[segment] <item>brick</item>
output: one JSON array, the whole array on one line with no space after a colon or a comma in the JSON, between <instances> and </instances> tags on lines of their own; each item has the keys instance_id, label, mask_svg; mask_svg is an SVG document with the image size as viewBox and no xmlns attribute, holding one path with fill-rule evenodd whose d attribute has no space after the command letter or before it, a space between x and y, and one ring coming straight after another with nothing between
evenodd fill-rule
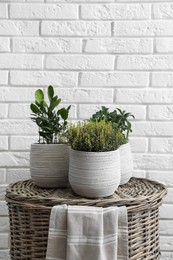
<instances>
[{"instance_id":1,"label":"brick","mask_svg":"<svg viewBox=\"0 0 173 260\"><path fill-rule=\"evenodd\" d=\"M4 184L5 182L2 184L1 182L0 187L0 200L3 200L1 201L5 200L6 193L6 189L8 185L6 184ZM0 175L1 177L1 172Z\"/></svg>"},{"instance_id":2,"label":"brick","mask_svg":"<svg viewBox=\"0 0 173 260\"><path fill-rule=\"evenodd\" d=\"M149 119L156 120L172 120L173 118L173 106L171 105L153 105L149 106Z\"/></svg>"},{"instance_id":3,"label":"brick","mask_svg":"<svg viewBox=\"0 0 173 260\"><path fill-rule=\"evenodd\" d=\"M173 17L173 4L171 3L156 3L158 4L154 4L153 7L153 12L154 18L161 19L172 19Z\"/></svg>"},{"instance_id":4,"label":"brick","mask_svg":"<svg viewBox=\"0 0 173 260\"><path fill-rule=\"evenodd\" d=\"M29 152L31 144L34 143L38 142L38 136L11 136L10 139L10 150L28 150Z\"/></svg>"},{"instance_id":5,"label":"brick","mask_svg":"<svg viewBox=\"0 0 173 260\"><path fill-rule=\"evenodd\" d=\"M135 163L135 168L145 169L162 170L172 170L173 168L173 157L172 155L158 154L137 154L139 155L135 155L134 159Z\"/></svg>"},{"instance_id":6,"label":"brick","mask_svg":"<svg viewBox=\"0 0 173 260\"><path fill-rule=\"evenodd\" d=\"M10 103L9 106L9 118L17 119L19 118L28 119L30 116L31 112L30 107L30 103L24 103L26 104L20 103Z\"/></svg>"},{"instance_id":7,"label":"brick","mask_svg":"<svg viewBox=\"0 0 173 260\"><path fill-rule=\"evenodd\" d=\"M0 260L10 260L10 257L9 250L0 250Z\"/></svg>"},{"instance_id":8,"label":"brick","mask_svg":"<svg viewBox=\"0 0 173 260\"><path fill-rule=\"evenodd\" d=\"M171 122L164 122L164 125L163 122L149 122L151 121L145 122L138 122L133 121L132 129L133 129L132 135L135 136L154 136L152 137L158 136L163 137L167 136L168 137L172 137L172 133L173 123Z\"/></svg>"},{"instance_id":9,"label":"brick","mask_svg":"<svg viewBox=\"0 0 173 260\"><path fill-rule=\"evenodd\" d=\"M83 88L83 86L91 87L95 86L100 87L125 87L123 86L132 87L144 87L148 86L149 82L149 74L144 72L118 72L85 72L81 74L80 80L80 84Z\"/></svg>"},{"instance_id":10,"label":"brick","mask_svg":"<svg viewBox=\"0 0 173 260\"><path fill-rule=\"evenodd\" d=\"M0 234L0 249L7 249L9 244L9 236L6 232L6 234L4 233L2 234Z\"/></svg>"},{"instance_id":11,"label":"brick","mask_svg":"<svg viewBox=\"0 0 173 260\"><path fill-rule=\"evenodd\" d=\"M172 253L170 252L161 251L161 258L159 259L164 260L172 260L173 258L173 251Z\"/></svg>"},{"instance_id":12,"label":"brick","mask_svg":"<svg viewBox=\"0 0 173 260\"><path fill-rule=\"evenodd\" d=\"M1 218L3 216L8 216L8 208L6 202L7 201L0 201L0 214Z\"/></svg>"},{"instance_id":13,"label":"brick","mask_svg":"<svg viewBox=\"0 0 173 260\"><path fill-rule=\"evenodd\" d=\"M0 54L0 68L7 69L11 68L14 69L42 69L43 65L43 56L39 55L35 55L27 54L29 55L21 54Z\"/></svg>"},{"instance_id":14,"label":"brick","mask_svg":"<svg viewBox=\"0 0 173 260\"><path fill-rule=\"evenodd\" d=\"M150 143L150 148L151 152L158 153L172 153L173 151L173 138L169 138L165 137L164 138L160 138L156 137L158 138L151 138Z\"/></svg>"},{"instance_id":15,"label":"brick","mask_svg":"<svg viewBox=\"0 0 173 260\"><path fill-rule=\"evenodd\" d=\"M168 203L172 204L173 202L173 188L167 188L167 194L164 198L163 201L165 203L167 203L170 204ZM173 230L171 233L173 234Z\"/></svg>"},{"instance_id":16,"label":"brick","mask_svg":"<svg viewBox=\"0 0 173 260\"><path fill-rule=\"evenodd\" d=\"M156 20L153 20L149 21L118 21L114 22L114 36L145 36L143 37L152 36L173 36L173 21Z\"/></svg>"},{"instance_id":17,"label":"brick","mask_svg":"<svg viewBox=\"0 0 173 260\"><path fill-rule=\"evenodd\" d=\"M138 178L146 178L146 171L142 170L135 170L134 168L133 173L133 175L131 176Z\"/></svg>"},{"instance_id":18,"label":"brick","mask_svg":"<svg viewBox=\"0 0 173 260\"><path fill-rule=\"evenodd\" d=\"M171 72L156 72L152 73L152 87L173 87L173 73Z\"/></svg>"},{"instance_id":19,"label":"brick","mask_svg":"<svg viewBox=\"0 0 173 260\"><path fill-rule=\"evenodd\" d=\"M20 35L31 36L39 35L39 22L37 21L21 21L1 20L0 23L0 35L17 36L17 35L20 36Z\"/></svg>"},{"instance_id":20,"label":"brick","mask_svg":"<svg viewBox=\"0 0 173 260\"><path fill-rule=\"evenodd\" d=\"M7 167L24 167L29 166L29 154L26 152L1 152L0 155L0 166Z\"/></svg>"},{"instance_id":21,"label":"brick","mask_svg":"<svg viewBox=\"0 0 173 260\"><path fill-rule=\"evenodd\" d=\"M173 233L173 220L160 220L159 223L160 234L163 235L172 235Z\"/></svg>"},{"instance_id":22,"label":"brick","mask_svg":"<svg viewBox=\"0 0 173 260\"><path fill-rule=\"evenodd\" d=\"M77 86L78 78L78 76L76 72L67 72L47 71L13 71L10 73L10 77L12 85L17 85L38 86L42 85L42 86L46 85L46 86L51 84L55 86L66 87L73 87ZM26 100L21 100L24 101Z\"/></svg>"},{"instance_id":23,"label":"brick","mask_svg":"<svg viewBox=\"0 0 173 260\"><path fill-rule=\"evenodd\" d=\"M36 53L74 53L81 52L82 44L82 43L80 39L70 38L14 38L13 41L13 52Z\"/></svg>"},{"instance_id":24,"label":"brick","mask_svg":"<svg viewBox=\"0 0 173 260\"><path fill-rule=\"evenodd\" d=\"M147 152L148 146L148 142L147 138L136 138L132 137L134 138L130 138L130 143L132 151L133 152Z\"/></svg>"},{"instance_id":25,"label":"brick","mask_svg":"<svg viewBox=\"0 0 173 260\"><path fill-rule=\"evenodd\" d=\"M59 3L63 2L66 3L79 3L79 0L44 0L49 3L51 3L49 2L53 3L51 2L56 3L54 2ZM105 2L104 3L106 2L111 3L109 2L114 2L114 0L94 0L94 2L99 3ZM89 2L93 3L93 0L80 0L81 3L91 3Z\"/></svg>"},{"instance_id":26,"label":"brick","mask_svg":"<svg viewBox=\"0 0 173 260\"><path fill-rule=\"evenodd\" d=\"M125 19L149 19L150 17L150 6L146 4L111 4L105 5L107 4L102 5L94 4L86 4L81 6L81 17L84 19L93 19L95 20L100 19L104 20L105 19L112 19L116 20Z\"/></svg>"},{"instance_id":27,"label":"brick","mask_svg":"<svg viewBox=\"0 0 173 260\"><path fill-rule=\"evenodd\" d=\"M101 109L101 105L87 104L79 104L79 118L82 119L87 119L91 117L94 113ZM125 111L132 113L130 114L135 114L135 119L141 119L141 120L146 118L146 107L144 106L122 105L118 105L118 109L119 108L123 110L127 110ZM110 104L105 104L103 105L109 108L109 111L112 111L116 109L117 107L117 105L115 103L114 105Z\"/></svg>"},{"instance_id":28,"label":"brick","mask_svg":"<svg viewBox=\"0 0 173 260\"><path fill-rule=\"evenodd\" d=\"M167 204L163 204L160 208L160 218L164 219L167 218L165 219L169 219L173 218L173 205Z\"/></svg>"},{"instance_id":29,"label":"brick","mask_svg":"<svg viewBox=\"0 0 173 260\"><path fill-rule=\"evenodd\" d=\"M0 52L9 52L10 50L10 42L9 38L8 38L2 37L4 38L0 38Z\"/></svg>"},{"instance_id":30,"label":"brick","mask_svg":"<svg viewBox=\"0 0 173 260\"><path fill-rule=\"evenodd\" d=\"M153 56L119 56L118 59L117 64L117 68L123 70L123 69L136 70L172 70L173 68L173 56L171 55L157 55Z\"/></svg>"},{"instance_id":31,"label":"brick","mask_svg":"<svg viewBox=\"0 0 173 260\"><path fill-rule=\"evenodd\" d=\"M114 57L110 55L97 55L99 56L93 55L67 55L48 55L46 61L46 68L49 69L62 69L67 70L65 69L76 70L93 70L91 69L98 70L110 70L114 68Z\"/></svg>"},{"instance_id":32,"label":"brick","mask_svg":"<svg viewBox=\"0 0 173 260\"><path fill-rule=\"evenodd\" d=\"M37 134L37 132L38 130L36 125L30 120L23 120L19 119L21 120L1 120L0 123L1 134L9 134L29 135L27 134L33 135ZM3 163L3 161L0 162Z\"/></svg>"},{"instance_id":33,"label":"brick","mask_svg":"<svg viewBox=\"0 0 173 260\"><path fill-rule=\"evenodd\" d=\"M0 186L5 183L6 179L6 169L1 168L0 171ZM0 200L1 200L1 199L0 198Z\"/></svg>"},{"instance_id":34,"label":"brick","mask_svg":"<svg viewBox=\"0 0 173 260\"><path fill-rule=\"evenodd\" d=\"M8 71L6 71L2 70L4 71L0 71L0 85L4 85L8 84Z\"/></svg>"},{"instance_id":35,"label":"brick","mask_svg":"<svg viewBox=\"0 0 173 260\"><path fill-rule=\"evenodd\" d=\"M36 4L32 3L34 4L11 4L10 7L10 18L27 19L57 19L78 19L78 6L76 5L70 5L70 9L68 4L57 4L59 5L53 4Z\"/></svg>"},{"instance_id":36,"label":"brick","mask_svg":"<svg viewBox=\"0 0 173 260\"><path fill-rule=\"evenodd\" d=\"M28 88L12 87L6 88L8 87L1 87L0 90L0 102L16 101L21 102L22 99L22 102L29 101L34 101L34 94L36 90L36 88Z\"/></svg>"},{"instance_id":37,"label":"brick","mask_svg":"<svg viewBox=\"0 0 173 260\"><path fill-rule=\"evenodd\" d=\"M8 184L23 180L29 179L31 178L30 176L30 172L29 168L24 168L20 169L12 168L13 169L8 169L7 172L7 182Z\"/></svg>"},{"instance_id":38,"label":"brick","mask_svg":"<svg viewBox=\"0 0 173 260\"><path fill-rule=\"evenodd\" d=\"M162 170L160 171L161 170L153 171L149 170L148 174L148 178L150 179L164 183L165 185L169 185L169 186L173 187L173 172L171 171Z\"/></svg>"},{"instance_id":39,"label":"brick","mask_svg":"<svg viewBox=\"0 0 173 260\"><path fill-rule=\"evenodd\" d=\"M6 231L6 234L9 230L9 218L7 217L0 217L0 232L4 232L5 233Z\"/></svg>"},{"instance_id":40,"label":"brick","mask_svg":"<svg viewBox=\"0 0 173 260\"><path fill-rule=\"evenodd\" d=\"M138 38L103 38L99 39L93 38L94 39L89 39L84 41L85 44L84 51L88 53L117 53L115 54L123 53L121 54L130 53L152 53L153 49L153 46L152 39Z\"/></svg>"},{"instance_id":41,"label":"brick","mask_svg":"<svg viewBox=\"0 0 173 260\"><path fill-rule=\"evenodd\" d=\"M115 92L115 102L118 103L126 103L128 99L128 103L144 103L151 104L149 103L156 104L154 103L167 104L172 103L173 97L173 90L171 89L139 89L141 90L135 89L129 89L126 88L122 89L117 89Z\"/></svg>"},{"instance_id":42,"label":"brick","mask_svg":"<svg viewBox=\"0 0 173 260\"><path fill-rule=\"evenodd\" d=\"M8 18L8 8L7 4L1 3L0 6L0 18Z\"/></svg>"},{"instance_id":43,"label":"brick","mask_svg":"<svg viewBox=\"0 0 173 260\"><path fill-rule=\"evenodd\" d=\"M163 250L168 250L166 251L172 250L173 246L173 237L169 237L161 236L160 239L160 249ZM171 260L170 257L169 260Z\"/></svg>"},{"instance_id":44,"label":"brick","mask_svg":"<svg viewBox=\"0 0 173 260\"><path fill-rule=\"evenodd\" d=\"M0 118L3 119L7 118L8 114L8 105L6 104L0 104Z\"/></svg>"},{"instance_id":45,"label":"brick","mask_svg":"<svg viewBox=\"0 0 173 260\"><path fill-rule=\"evenodd\" d=\"M8 137L6 136L0 136L0 150L8 150Z\"/></svg>"},{"instance_id":46,"label":"brick","mask_svg":"<svg viewBox=\"0 0 173 260\"><path fill-rule=\"evenodd\" d=\"M159 53L172 53L173 51L173 39L171 38L161 38L159 39L155 39L155 44L156 52Z\"/></svg>"},{"instance_id":47,"label":"brick","mask_svg":"<svg viewBox=\"0 0 173 260\"><path fill-rule=\"evenodd\" d=\"M41 31L42 35L46 35L65 36L103 36L110 36L111 34L111 24L110 22L96 21L43 21L42 23L42 27Z\"/></svg>"}]
</instances>

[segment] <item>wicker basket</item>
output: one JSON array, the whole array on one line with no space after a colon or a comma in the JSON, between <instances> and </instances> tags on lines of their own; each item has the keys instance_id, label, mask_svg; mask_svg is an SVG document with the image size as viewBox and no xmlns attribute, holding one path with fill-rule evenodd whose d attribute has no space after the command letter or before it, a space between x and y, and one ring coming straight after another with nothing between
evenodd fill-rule
<instances>
[{"instance_id":1,"label":"wicker basket","mask_svg":"<svg viewBox=\"0 0 173 260\"><path fill-rule=\"evenodd\" d=\"M11 241L10 252L12 260L45 260L47 244L49 221L50 214L52 206L59 204L97 206L106 207L114 205L126 205L128 210L129 244L129 256L130 260L155 260L159 259L160 252L159 247L158 211L158 207L162 204L162 199L166 193L166 189L163 185L156 182L143 179L132 178L127 184L118 187L118 191L109 197L100 199L88 199L77 196L70 188L62 189L43 189L38 187L30 180L18 182L10 185L6 194L6 200L8 204L10 220L10 229Z\"/></svg>"}]
</instances>

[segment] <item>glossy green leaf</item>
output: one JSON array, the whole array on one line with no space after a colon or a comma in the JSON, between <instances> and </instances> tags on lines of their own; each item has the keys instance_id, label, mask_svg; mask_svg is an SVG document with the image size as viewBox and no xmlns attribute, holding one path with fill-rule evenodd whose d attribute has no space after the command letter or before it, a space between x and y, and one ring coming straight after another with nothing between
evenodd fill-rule
<instances>
[{"instance_id":1,"label":"glossy green leaf","mask_svg":"<svg viewBox=\"0 0 173 260\"><path fill-rule=\"evenodd\" d=\"M50 101L53 97L54 95L54 90L52 86L50 85L48 88L48 95Z\"/></svg>"},{"instance_id":2,"label":"glossy green leaf","mask_svg":"<svg viewBox=\"0 0 173 260\"><path fill-rule=\"evenodd\" d=\"M44 94L42 90L40 89L39 89L35 92L35 96L36 102L40 103L39 104L44 101Z\"/></svg>"},{"instance_id":3,"label":"glossy green leaf","mask_svg":"<svg viewBox=\"0 0 173 260\"><path fill-rule=\"evenodd\" d=\"M31 109L33 113L38 114L40 113L40 110L35 104L31 103L30 108Z\"/></svg>"}]
</instances>

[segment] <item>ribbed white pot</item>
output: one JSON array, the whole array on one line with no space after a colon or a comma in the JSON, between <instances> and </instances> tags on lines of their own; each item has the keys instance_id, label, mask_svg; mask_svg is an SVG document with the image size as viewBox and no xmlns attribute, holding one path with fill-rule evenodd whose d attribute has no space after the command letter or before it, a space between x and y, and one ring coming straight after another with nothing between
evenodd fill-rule
<instances>
[{"instance_id":1,"label":"ribbed white pot","mask_svg":"<svg viewBox=\"0 0 173 260\"><path fill-rule=\"evenodd\" d=\"M69 156L69 146L66 144L33 144L31 145L30 156L30 172L32 180L39 186L44 188L48 188L67 187L68 181Z\"/></svg>"},{"instance_id":2,"label":"ribbed white pot","mask_svg":"<svg viewBox=\"0 0 173 260\"><path fill-rule=\"evenodd\" d=\"M117 189L120 183L120 159L119 150L107 152L90 152L78 151L71 149L70 152L69 178L69 181L72 188L77 194L85 197L92 198L106 197L112 195Z\"/></svg>"},{"instance_id":3,"label":"ribbed white pot","mask_svg":"<svg viewBox=\"0 0 173 260\"><path fill-rule=\"evenodd\" d=\"M125 144L119 147L120 156L121 168L121 179L120 184L122 185L128 182L132 176L133 172L133 159L130 144L128 143Z\"/></svg>"}]
</instances>

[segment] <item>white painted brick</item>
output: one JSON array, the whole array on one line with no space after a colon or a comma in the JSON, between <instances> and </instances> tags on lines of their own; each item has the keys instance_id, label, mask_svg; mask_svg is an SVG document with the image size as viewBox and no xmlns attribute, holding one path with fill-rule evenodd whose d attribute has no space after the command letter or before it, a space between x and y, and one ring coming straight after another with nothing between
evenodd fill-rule
<instances>
[{"instance_id":1,"label":"white painted brick","mask_svg":"<svg viewBox=\"0 0 173 260\"><path fill-rule=\"evenodd\" d=\"M111 35L111 24L110 22L90 21L60 21L62 22L54 21L43 21L42 24L42 35L46 35L65 36L109 36Z\"/></svg>"},{"instance_id":2,"label":"white painted brick","mask_svg":"<svg viewBox=\"0 0 173 260\"><path fill-rule=\"evenodd\" d=\"M144 103L153 104L157 103L166 104L172 103L173 97L173 89L133 89L129 89L125 88L127 89L117 89L115 95L116 93L115 102L118 103L127 103L125 102L132 103Z\"/></svg>"},{"instance_id":3,"label":"white painted brick","mask_svg":"<svg viewBox=\"0 0 173 260\"><path fill-rule=\"evenodd\" d=\"M45 0L45 1L50 3L51 2L56 3L54 2L59 3L63 2L66 3L73 3L73 2L77 3L81 2L82 3L91 3L89 2L93 3L93 0ZM114 0L94 0L94 2L99 3L105 2L104 3L106 2L111 3L109 2L114 2Z\"/></svg>"},{"instance_id":4,"label":"white painted brick","mask_svg":"<svg viewBox=\"0 0 173 260\"><path fill-rule=\"evenodd\" d=\"M149 21L118 21L114 22L114 36L159 36L173 36L173 21L156 20L153 20Z\"/></svg>"},{"instance_id":5,"label":"white painted brick","mask_svg":"<svg viewBox=\"0 0 173 260\"><path fill-rule=\"evenodd\" d=\"M116 87L125 87L123 86L132 87L144 87L148 86L149 82L149 74L144 72L122 72L84 72L86 73L81 73L80 84L80 85L86 87L84 86L90 87L95 86Z\"/></svg>"},{"instance_id":6,"label":"white painted brick","mask_svg":"<svg viewBox=\"0 0 173 260\"><path fill-rule=\"evenodd\" d=\"M51 56L47 56L46 64L46 68L51 69L62 69L67 70L65 69L74 70L93 70L91 69L98 70L110 70L114 68L114 56L108 55L61 55L49 55Z\"/></svg>"},{"instance_id":7,"label":"white painted brick","mask_svg":"<svg viewBox=\"0 0 173 260\"><path fill-rule=\"evenodd\" d=\"M130 143L132 151L133 152L147 152L148 146L148 142L147 138L130 138Z\"/></svg>"},{"instance_id":8,"label":"white painted brick","mask_svg":"<svg viewBox=\"0 0 173 260\"><path fill-rule=\"evenodd\" d=\"M161 252L161 256L160 260L172 260L173 258L173 251L172 253L170 252L163 251Z\"/></svg>"},{"instance_id":9,"label":"white painted brick","mask_svg":"<svg viewBox=\"0 0 173 260\"><path fill-rule=\"evenodd\" d=\"M160 208L160 218L166 219L164 218L169 219L173 218L173 205L169 204L163 204Z\"/></svg>"},{"instance_id":10,"label":"white painted brick","mask_svg":"<svg viewBox=\"0 0 173 260\"><path fill-rule=\"evenodd\" d=\"M7 249L8 248L9 240L9 235L7 233L3 233L1 234L0 232L0 249Z\"/></svg>"},{"instance_id":11,"label":"white painted brick","mask_svg":"<svg viewBox=\"0 0 173 260\"><path fill-rule=\"evenodd\" d=\"M118 57L117 66L118 69L122 69L137 70L172 70L173 68L173 56L171 55L156 55L154 56L120 56Z\"/></svg>"},{"instance_id":12,"label":"white painted brick","mask_svg":"<svg viewBox=\"0 0 173 260\"><path fill-rule=\"evenodd\" d=\"M156 3L158 4L154 4L153 7L153 12L154 18L161 19L172 19L173 17L173 7L172 3Z\"/></svg>"},{"instance_id":13,"label":"white painted brick","mask_svg":"<svg viewBox=\"0 0 173 260\"><path fill-rule=\"evenodd\" d=\"M7 217L0 217L0 232L5 232L3 233L7 232L5 233L9 232L9 218Z\"/></svg>"},{"instance_id":14,"label":"white painted brick","mask_svg":"<svg viewBox=\"0 0 173 260\"><path fill-rule=\"evenodd\" d=\"M8 150L8 137L6 136L0 136L0 150Z\"/></svg>"},{"instance_id":15,"label":"white painted brick","mask_svg":"<svg viewBox=\"0 0 173 260\"><path fill-rule=\"evenodd\" d=\"M10 257L9 250L0 250L0 260L10 260Z\"/></svg>"},{"instance_id":16,"label":"white painted brick","mask_svg":"<svg viewBox=\"0 0 173 260\"><path fill-rule=\"evenodd\" d=\"M39 22L37 21L21 21L1 20L0 23L0 35L9 35L14 36L21 35L30 36L39 35Z\"/></svg>"},{"instance_id":17,"label":"white painted brick","mask_svg":"<svg viewBox=\"0 0 173 260\"><path fill-rule=\"evenodd\" d=\"M133 170L133 175L131 176L138 178L146 178L146 171L142 170Z\"/></svg>"},{"instance_id":18,"label":"white painted brick","mask_svg":"<svg viewBox=\"0 0 173 260\"><path fill-rule=\"evenodd\" d=\"M160 2L160 0L142 0L142 2ZM133 1L132 0L117 0L117 2L132 2ZM141 0L133 0L134 3L135 2L136 3L140 2L141 4ZM166 0L166 2L172 2L172 0Z\"/></svg>"},{"instance_id":19,"label":"white painted brick","mask_svg":"<svg viewBox=\"0 0 173 260\"><path fill-rule=\"evenodd\" d=\"M112 111L116 109L117 107L123 110L125 110L130 113L135 115L135 119L145 119L146 117L146 108L145 106L125 105L121 106L116 104L112 105L108 104L105 104L103 105L109 108L109 111ZM91 117L94 113L101 109L101 105L87 104L80 104L79 107L79 118L82 119L87 119Z\"/></svg>"},{"instance_id":20,"label":"white painted brick","mask_svg":"<svg viewBox=\"0 0 173 260\"><path fill-rule=\"evenodd\" d=\"M24 167L29 166L29 153L25 152L1 152L0 155L0 166L3 167Z\"/></svg>"},{"instance_id":21,"label":"white painted brick","mask_svg":"<svg viewBox=\"0 0 173 260\"><path fill-rule=\"evenodd\" d=\"M1 168L0 171L0 185L4 184L6 180L6 169ZM1 199L0 198L0 200L1 200Z\"/></svg>"},{"instance_id":22,"label":"white painted brick","mask_svg":"<svg viewBox=\"0 0 173 260\"><path fill-rule=\"evenodd\" d=\"M100 39L92 38L84 41L85 45L84 51L90 53L117 53L115 54L122 53L122 54L129 53L152 53L153 49L152 39L138 38L102 38Z\"/></svg>"},{"instance_id":23,"label":"white painted brick","mask_svg":"<svg viewBox=\"0 0 173 260\"><path fill-rule=\"evenodd\" d=\"M153 73L152 74L152 86L155 87L173 87L173 73L171 72L155 72Z\"/></svg>"},{"instance_id":24,"label":"white painted brick","mask_svg":"<svg viewBox=\"0 0 173 260\"><path fill-rule=\"evenodd\" d=\"M81 6L81 17L84 19L95 19L93 20L101 19L99 20L110 19L118 20L123 19L121 20L127 19L125 20L132 19L149 19L150 17L150 6L147 4L119 4L99 5L95 5L91 4L91 5L86 4Z\"/></svg>"},{"instance_id":25,"label":"white painted brick","mask_svg":"<svg viewBox=\"0 0 173 260\"><path fill-rule=\"evenodd\" d=\"M8 216L8 209L6 201L0 201L0 216Z\"/></svg>"},{"instance_id":26,"label":"white painted brick","mask_svg":"<svg viewBox=\"0 0 173 260\"><path fill-rule=\"evenodd\" d=\"M156 120L168 120L168 121L173 119L173 105L155 105L157 106L152 105L150 106L149 107L149 119Z\"/></svg>"},{"instance_id":27,"label":"white painted brick","mask_svg":"<svg viewBox=\"0 0 173 260\"><path fill-rule=\"evenodd\" d=\"M72 38L14 38L13 41L13 51L16 52L35 53L45 52L48 53L72 53L81 52L82 45L82 41L80 39Z\"/></svg>"},{"instance_id":28,"label":"white painted brick","mask_svg":"<svg viewBox=\"0 0 173 260\"><path fill-rule=\"evenodd\" d=\"M166 251L172 250L173 246L173 237L169 237L161 236L160 239L160 249L163 250L168 250ZM168 259L170 260L170 258Z\"/></svg>"},{"instance_id":29,"label":"white painted brick","mask_svg":"<svg viewBox=\"0 0 173 260\"><path fill-rule=\"evenodd\" d=\"M7 4L1 3L0 4L0 18L7 18L8 16L8 8Z\"/></svg>"},{"instance_id":30,"label":"white painted brick","mask_svg":"<svg viewBox=\"0 0 173 260\"><path fill-rule=\"evenodd\" d=\"M29 152L31 144L34 143L38 142L38 136L11 136L10 139L10 149L13 150L28 150Z\"/></svg>"},{"instance_id":31,"label":"white painted brick","mask_svg":"<svg viewBox=\"0 0 173 260\"><path fill-rule=\"evenodd\" d=\"M159 137L155 138L151 138L150 142L151 148L150 146L151 152L157 153L161 152L159 153L173 153L173 138L166 138L168 137L162 138L158 138Z\"/></svg>"},{"instance_id":32,"label":"white painted brick","mask_svg":"<svg viewBox=\"0 0 173 260\"><path fill-rule=\"evenodd\" d=\"M6 189L8 185L3 183L3 184L0 185L0 200L3 200L1 201L5 200L6 190ZM0 174L0 176L1 176L1 175Z\"/></svg>"},{"instance_id":33,"label":"white painted brick","mask_svg":"<svg viewBox=\"0 0 173 260\"><path fill-rule=\"evenodd\" d=\"M76 5L70 5L70 9L68 4L57 4L59 5L53 4L11 4L10 7L10 18L29 19L57 19L78 19L78 6Z\"/></svg>"},{"instance_id":34,"label":"white painted brick","mask_svg":"<svg viewBox=\"0 0 173 260\"><path fill-rule=\"evenodd\" d=\"M171 122L164 122L164 125L163 122L134 122L133 120L133 130L132 135L137 136L172 136L173 123Z\"/></svg>"},{"instance_id":35,"label":"white painted brick","mask_svg":"<svg viewBox=\"0 0 173 260\"><path fill-rule=\"evenodd\" d=\"M173 156L171 155L167 155L161 154L163 155L155 154L136 154L134 157L134 163L135 163L134 167L137 168L143 169L164 170L172 170L173 168Z\"/></svg>"},{"instance_id":36,"label":"white painted brick","mask_svg":"<svg viewBox=\"0 0 173 260\"><path fill-rule=\"evenodd\" d=\"M8 71L0 71L0 85L6 85L8 82Z\"/></svg>"},{"instance_id":37,"label":"white painted brick","mask_svg":"<svg viewBox=\"0 0 173 260\"><path fill-rule=\"evenodd\" d=\"M43 57L40 55L35 55L27 54L29 55L21 54L6 54L2 53L4 54L0 54L0 68L6 69L10 68L15 69L42 69L43 65Z\"/></svg>"},{"instance_id":38,"label":"white painted brick","mask_svg":"<svg viewBox=\"0 0 173 260\"><path fill-rule=\"evenodd\" d=\"M2 37L1 39L0 37L0 52L6 52L10 51L10 42L9 38Z\"/></svg>"},{"instance_id":39,"label":"white painted brick","mask_svg":"<svg viewBox=\"0 0 173 260\"><path fill-rule=\"evenodd\" d=\"M165 185L169 185L169 186L173 187L173 172L171 171L165 171L167 170L160 171L156 170L158 171L153 171L149 170L148 174L148 178L150 179L164 183Z\"/></svg>"},{"instance_id":40,"label":"white painted brick","mask_svg":"<svg viewBox=\"0 0 173 260\"><path fill-rule=\"evenodd\" d=\"M7 172L7 182L8 184L23 180L29 179L31 178L30 176L30 172L29 168L27 169L25 168L19 169L13 168L15 169L8 169Z\"/></svg>"},{"instance_id":41,"label":"white painted brick","mask_svg":"<svg viewBox=\"0 0 173 260\"><path fill-rule=\"evenodd\" d=\"M173 204L173 188L167 188L167 192L168 192L166 196L164 197L163 201L164 203L168 203ZM170 232L173 234L173 230ZM173 227L171 228L173 229Z\"/></svg>"},{"instance_id":42,"label":"white painted brick","mask_svg":"<svg viewBox=\"0 0 173 260\"><path fill-rule=\"evenodd\" d=\"M0 87L0 101L4 102L13 101L23 102L28 101L34 101L34 94L36 90L36 88L26 88L8 87L10 88L4 87Z\"/></svg>"},{"instance_id":43,"label":"white painted brick","mask_svg":"<svg viewBox=\"0 0 173 260\"><path fill-rule=\"evenodd\" d=\"M38 130L36 125L30 120L1 120L0 123L1 134L6 134L23 135L33 135L37 134L37 130ZM3 163L2 161L1 163Z\"/></svg>"},{"instance_id":44,"label":"white painted brick","mask_svg":"<svg viewBox=\"0 0 173 260\"><path fill-rule=\"evenodd\" d=\"M173 233L173 220L160 220L159 222L159 226L160 234L163 235L172 235Z\"/></svg>"},{"instance_id":45,"label":"white painted brick","mask_svg":"<svg viewBox=\"0 0 173 260\"><path fill-rule=\"evenodd\" d=\"M46 86L51 84L55 86L56 85L62 87L73 87L77 86L78 78L78 77L77 73L73 72L67 72L47 71L12 71L10 74L11 83L14 85L24 85L33 86L46 85ZM22 99L22 101L26 101L24 100Z\"/></svg>"},{"instance_id":46,"label":"white painted brick","mask_svg":"<svg viewBox=\"0 0 173 260\"><path fill-rule=\"evenodd\" d=\"M7 118L8 114L8 105L6 104L0 104L0 118L2 119Z\"/></svg>"},{"instance_id":47,"label":"white painted brick","mask_svg":"<svg viewBox=\"0 0 173 260\"><path fill-rule=\"evenodd\" d=\"M173 39L171 38L159 38L161 39L157 39L155 40L155 44L156 52L159 53L172 53L173 51Z\"/></svg>"}]
</instances>

